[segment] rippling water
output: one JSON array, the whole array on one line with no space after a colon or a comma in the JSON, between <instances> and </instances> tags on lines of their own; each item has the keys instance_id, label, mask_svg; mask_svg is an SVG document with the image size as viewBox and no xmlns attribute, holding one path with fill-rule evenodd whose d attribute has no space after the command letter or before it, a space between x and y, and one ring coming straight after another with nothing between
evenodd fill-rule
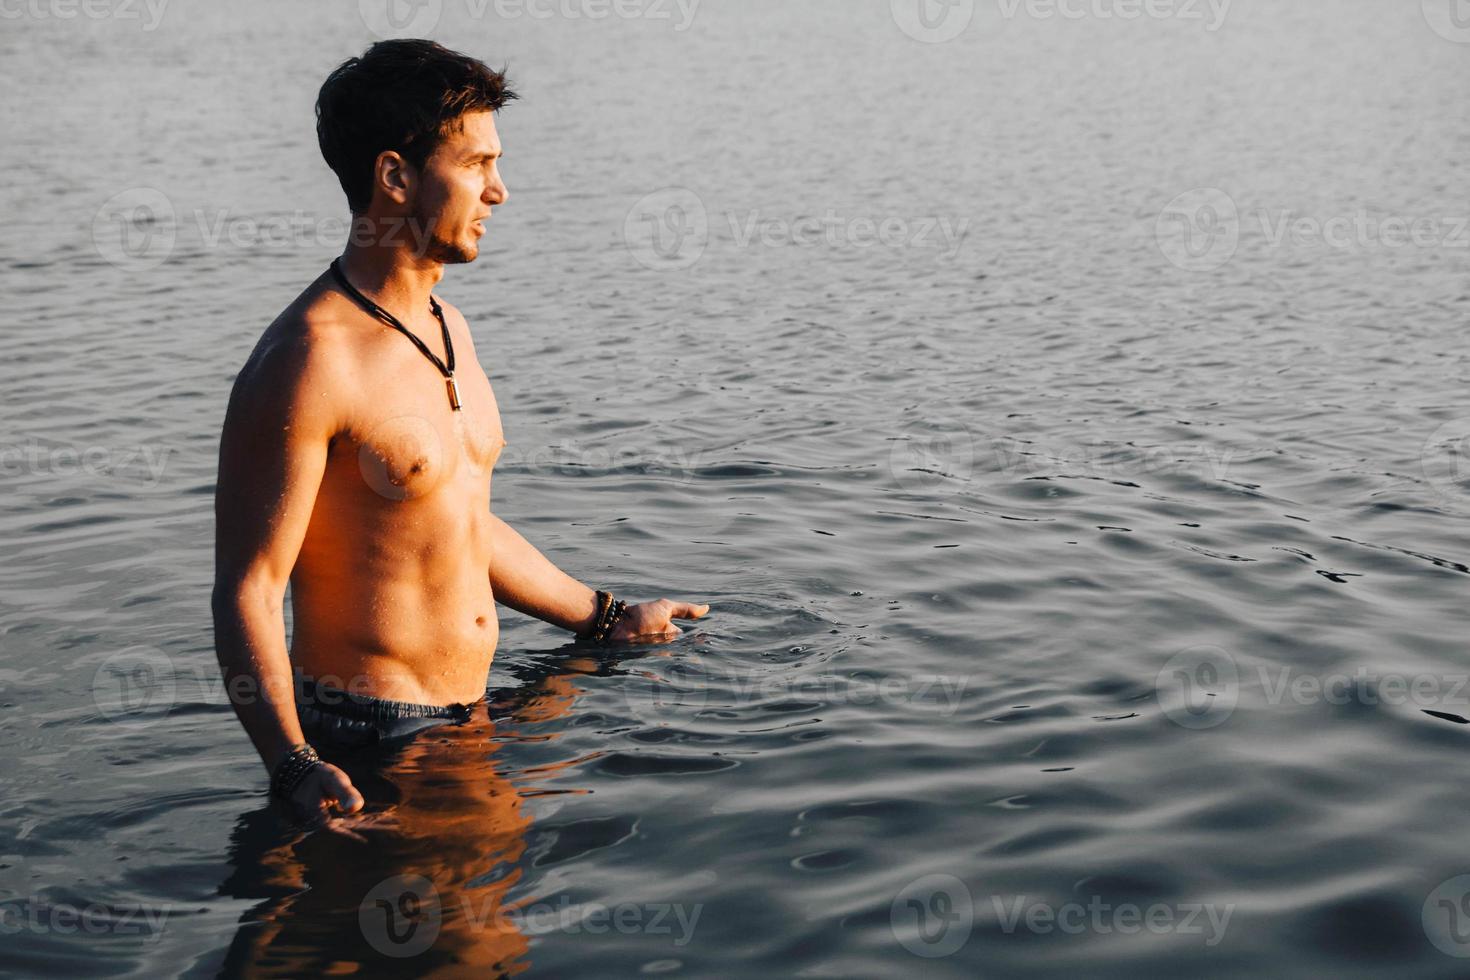
<instances>
[{"instance_id":1,"label":"rippling water","mask_svg":"<svg viewBox=\"0 0 1470 980\"><path fill-rule=\"evenodd\" d=\"M357 766L372 803L355 836L291 834L264 806L265 777L217 684L208 612L215 454L228 388L260 330L341 248L341 195L313 145L310 104L326 71L373 39L355 3L128 6L116 0L97 19L38 2L0 24L5 99L3 477L0 505L0 971L21 975L361 975L1020 976L1464 976L1470 936L1462 825L1470 808L1464 608L1470 550L1465 347L1470 54L1445 3L1257 0L1123 20L1102 0L1065 9L982 0L962 30L883 0L712 0L595 19L446 0L424 33L509 68L523 96L501 119L510 194L477 265L451 269L441 290L469 316L506 421L495 508L573 575L630 596L705 599L715 611L676 643L595 662L545 626L506 611L489 715Z\"/></svg>"}]
</instances>

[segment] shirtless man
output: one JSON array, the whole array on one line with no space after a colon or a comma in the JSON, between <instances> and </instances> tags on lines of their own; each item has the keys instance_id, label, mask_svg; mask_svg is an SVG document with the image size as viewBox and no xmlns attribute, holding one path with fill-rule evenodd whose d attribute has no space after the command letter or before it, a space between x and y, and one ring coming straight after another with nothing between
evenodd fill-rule
<instances>
[{"instance_id":1,"label":"shirtless man","mask_svg":"<svg viewBox=\"0 0 1470 980\"><path fill-rule=\"evenodd\" d=\"M212 601L218 655L235 710L273 778L271 790L312 820L362 809L363 798L342 770L317 758L311 743L362 744L397 738L427 725L461 720L482 700L498 636L496 601L597 642L665 639L682 632L672 619L698 619L709 606L663 600L626 607L574 580L490 511L491 472L505 443L494 392L476 359L469 327L457 309L431 295L447 264L472 262L492 211L509 197L500 175L495 113L514 96L500 73L430 41L384 41L339 67L324 83L317 102L319 144L346 192L354 220L348 248L266 330L234 384L223 429L216 497L216 576ZM288 653L282 612L288 579L292 593L293 632Z\"/></svg>"}]
</instances>

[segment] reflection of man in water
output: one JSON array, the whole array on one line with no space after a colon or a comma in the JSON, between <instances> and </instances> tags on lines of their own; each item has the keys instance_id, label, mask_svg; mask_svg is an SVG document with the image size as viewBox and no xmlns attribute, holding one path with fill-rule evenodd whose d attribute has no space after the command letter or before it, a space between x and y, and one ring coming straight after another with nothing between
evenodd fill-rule
<instances>
[{"instance_id":1,"label":"reflection of man in water","mask_svg":"<svg viewBox=\"0 0 1470 980\"><path fill-rule=\"evenodd\" d=\"M672 619L702 617L709 607L665 600L630 606L569 577L490 511L491 472L505 443L493 389L478 363L468 324L456 309L431 295L447 264L472 262L494 208L508 199L497 165L502 153L494 115L513 95L500 72L427 41L388 41L341 65L324 83L317 102L319 144L346 193L354 220L348 248L268 327L234 384L222 435L216 496L217 540L213 603L217 649L237 713L272 775L272 790L310 816L360 809L362 799L346 772L317 758L312 745L371 743L399 738L427 726L467 721L482 699L498 636L496 601L596 642L667 638L681 632ZM282 610L290 580L294 627L288 654Z\"/></svg>"},{"instance_id":2,"label":"reflection of man in water","mask_svg":"<svg viewBox=\"0 0 1470 980\"><path fill-rule=\"evenodd\" d=\"M221 975L332 976L334 966L358 975L379 975L375 967L396 969L404 975L496 977L520 972L529 948L506 894L519 883L530 819L522 810L525 779L507 779L501 753L520 725L547 723L566 714L576 693L574 675L597 668L590 659L563 662L561 673L547 675L515 695L514 703L495 705L493 722L483 706L469 724L440 729L433 738L410 740L388 748L324 749L369 796L370 810L345 833L283 834L268 809L246 816L237 829L231 851L235 871L220 889L225 896L266 900L243 917Z\"/></svg>"}]
</instances>

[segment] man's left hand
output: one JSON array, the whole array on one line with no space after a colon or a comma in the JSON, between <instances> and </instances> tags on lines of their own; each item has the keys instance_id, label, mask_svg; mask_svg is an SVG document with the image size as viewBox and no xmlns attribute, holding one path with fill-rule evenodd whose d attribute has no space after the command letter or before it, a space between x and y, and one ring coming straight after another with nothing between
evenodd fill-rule
<instances>
[{"instance_id":1,"label":"man's left hand","mask_svg":"<svg viewBox=\"0 0 1470 980\"><path fill-rule=\"evenodd\" d=\"M710 608L708 604L695 604L662 599L629 606L624 617L613 630L609 637L610 642L643 642L657 640L670 640L682 634L683 630L673 623L673 619L697 619L707 614Z\"/></svg>"}]
</instances>

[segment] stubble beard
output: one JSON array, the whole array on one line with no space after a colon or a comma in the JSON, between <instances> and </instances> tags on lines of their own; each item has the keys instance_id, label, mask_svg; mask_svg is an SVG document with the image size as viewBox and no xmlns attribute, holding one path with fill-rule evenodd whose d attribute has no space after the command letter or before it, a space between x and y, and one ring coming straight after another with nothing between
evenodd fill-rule
<instances>
[{"instance_id":1,"label":"stubble beard","mask_svg":"<svg viewBox=\"0 0 1470 980\"><path fill-rule=\"evenodd\" d=\"M423 247L424 258L445 264L466 264L474 261L478 257L479 247L477 241L467 244L445 238L438 233L437 223L422 215L415 214L412 219L418 228L427 229Z\"/></svg>"},{"instance_id":2,"label":"stubble beard","mask_svg":"<svg viewBox=\"0 0 1470 980\"><path fill-rule=\"evenodd\" d=\"M466 264L472 262L477 258L479 249L477 245L466 246L461 243L451 241L435 235L430 235L425 257L444 264Z\"/></svg>"}]
</instances>

